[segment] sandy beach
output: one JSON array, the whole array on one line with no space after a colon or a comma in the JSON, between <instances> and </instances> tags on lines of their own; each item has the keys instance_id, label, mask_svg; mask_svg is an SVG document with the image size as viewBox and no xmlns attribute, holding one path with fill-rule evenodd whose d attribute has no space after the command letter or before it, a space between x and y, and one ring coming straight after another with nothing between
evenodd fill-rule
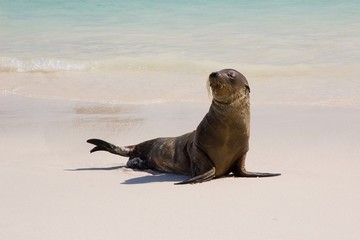
<instances>
[{"instance_id":1,"label":"sandy beach","mask_svg":"<svg viewBox=\"0 0 360 240\"><path fill-rule=\"evenodd\" d=\"M175 136L194 129L208 109L208 103L175 103L140 105L136 107L129 105L96 104L55 100L44 100L13 96L0 96L0 127L1 165L0 172L1 206L0 239L170 239L357 239L360 233L358 226L360 193L359 159L360 151L358 143L360 114L358 110L332 107L252 104L252 131L249 156L247 162L248 170L281 172L283 176L264 179L251 179L227 177L196 185L174 186L174 182L181 181L187 177L150 171L140 172L124 168L127 159L104 153L89 154L90 146L84 141L92 137L99 137L119 145L136 143L157 136Z\"/></svg>"},{"instance_id":2,"label":"sandy beach","mask_svg":"<svg viewBox=\"0 0 360 240\"><path fill-rule=\"evenodd\" d=\"M214 1L125 0L121 1L27 0L1 0L0 6L0 240L94 240L179 239L313 240L358 240L360 235L360 143L360 58L360 1L349 0L311 1ZM135 144L152 138L178 136L194 130L207 112L211 101L205 86L210 73L231 67L244 74L250 84L251 120L250 146L246 166L249 171L281 173L279 177L256 179L226 177L195 185L173 185L188 177L151 171L136 171L125 168L127 159L104 152L90 153L92 146L85 141L90 138L99 138L120 146Z\"/></svg>"}]
</instances>

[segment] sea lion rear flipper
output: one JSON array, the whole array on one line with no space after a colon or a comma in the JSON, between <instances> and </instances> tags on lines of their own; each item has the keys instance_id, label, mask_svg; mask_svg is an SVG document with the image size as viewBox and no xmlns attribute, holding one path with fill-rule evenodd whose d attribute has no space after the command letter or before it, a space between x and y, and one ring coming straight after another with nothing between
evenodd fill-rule
<instances>
[{"instance_id":1,"label":"sea lion rear flipper","mask_svg":"<svg viewBox=\"0 0 360 240\"><path fill-rule=\"evenodd\" d=\"M199 183L211 180L212 179L215 177L215 167L212 167L210 170L202 174L185 180L181 182L175 183L176 185L187 184L192 184Z\"/></svg>"},{"instance_id":2,"label":"sea lion rear flipper","mask_svg":"<svg viewBox=\"0 0 360 240\"><path fill-rule=\"evenodd\" d=\"M91 153L98 151L107 151L111 153L126 157L128 157L131 152L131 149L128 147L119 147L105 141L98 139L90 139L86 141L88 142L88 143L96 145L94 148L90 150L90 154Z\"/></svg>"}]
</instances>

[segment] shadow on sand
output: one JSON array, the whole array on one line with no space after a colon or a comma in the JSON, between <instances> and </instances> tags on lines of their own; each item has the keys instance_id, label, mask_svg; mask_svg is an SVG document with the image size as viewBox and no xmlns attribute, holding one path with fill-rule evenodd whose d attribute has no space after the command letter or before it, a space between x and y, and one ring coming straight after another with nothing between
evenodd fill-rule
<instances>
[{"instance_id":1,"label":"shadow on sand","mask_svg":"<svg viewBox=\"0 0 360 240\"><path fill-rule=\"evenodd\" d=\"M187 176L179 175L168 173L163 173L151 171L145 171L153 175L143 176L126 180L121 184L125 184L127 185L140 184L151 183L160 182L172 182L174 183L182 181L188 178Z\"/></svg>"},{"instance_id":2,"label":"shadow on sand","mask_svg":"<svg viewBox=\"0 0 360 240\"><path fill-rule=\"evenodd\" d=\"M138 177L126 180L120 184L130 185L141 184L160 182L174 182L174 183L182 181L188 178L188 176L172 174L170 173L163 173L151 170L133 170L134 172L139 171L148 173L150 175ZM87 168L65 169L63 170L66 171L108 171L126 168L126 166L114 166L112 167L107 167Z\"/></svg>"},{"instance_id":3,"label":"shadow on sand","mask_svg":"<svg viewBox=\"0 0 360 240\"><path fill-rule=\"evenodd\" d=\"M124 168L126 168L126 166L114 166L112 167L95 168L84 168L68 169L64 169L64 171L106 171L119 169Z\"/></svg>"}]
</instances>

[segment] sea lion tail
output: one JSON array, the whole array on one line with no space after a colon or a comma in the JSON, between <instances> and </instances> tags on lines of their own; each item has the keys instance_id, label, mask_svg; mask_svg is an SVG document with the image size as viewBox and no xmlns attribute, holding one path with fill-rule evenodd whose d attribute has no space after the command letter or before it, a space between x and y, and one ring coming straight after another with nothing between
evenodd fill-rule
<instances>
[{"instance_id":1,"label":"sea lion tail","mask_svg":"<svg viewBox=\"0 0 360 240\"><path fill-rule=\"evenodd\" d=\"M126 157L129 157L132 151L132 148L130 147L119 147L105 141L98 139L90 139L86 141L89 143L95 145L95 147L89 151L92 153L98 151L107 151L111 153Z\"/></svg>"},{"instance_id":2,"label":"sea lion tail","mask_svg":"<svg viewBox=\"0 0 360 240\"><path fill-rule=\"evenodd\" d=\"M215 167L212 167L210 170L202 174L185 180L181 182L175 183L175 185L190 184L200 183L202 182L209 181L215 177Z\"/></svg>"}]
</instances>

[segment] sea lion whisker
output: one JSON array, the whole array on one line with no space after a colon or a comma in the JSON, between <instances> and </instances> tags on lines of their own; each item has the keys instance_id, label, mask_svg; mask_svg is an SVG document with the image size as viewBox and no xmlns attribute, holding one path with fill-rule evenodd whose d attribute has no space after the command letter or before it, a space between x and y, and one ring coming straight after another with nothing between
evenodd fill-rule
<instances>
[{"instance_id":1,"label":"sea lion whisker","mask_svg":"<svg viewBox=\"0 0 360 240\"><path fill-rule=\"evenodd\" d=\"M213 94L212 93L212 89L211 88L209 78L206 82L206 86L208 94L209 99L212 99Z\"/></svg>"}]
</instances>

